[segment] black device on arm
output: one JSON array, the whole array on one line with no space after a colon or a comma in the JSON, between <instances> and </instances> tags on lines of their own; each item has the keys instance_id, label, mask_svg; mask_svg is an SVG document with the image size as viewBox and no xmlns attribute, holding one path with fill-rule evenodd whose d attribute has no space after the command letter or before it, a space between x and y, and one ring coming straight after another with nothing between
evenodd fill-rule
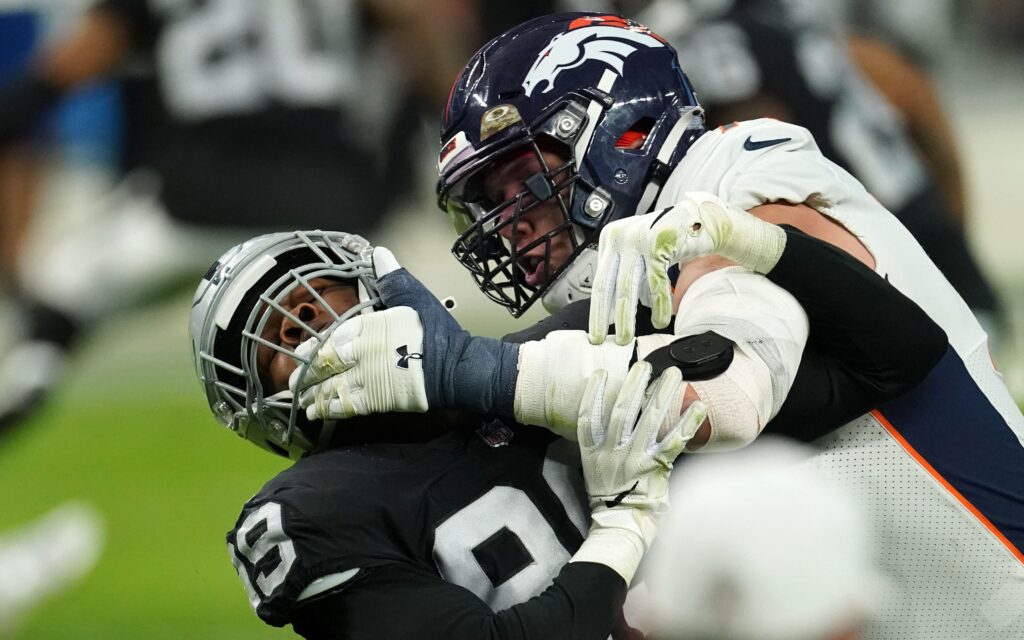
<instances>
[{"instance_id":1,"label":"black device on arm","mask_svg":"<svg viewBox=\"0 0 1024 640\"><path fill-rule=\"evenodd\" d=\"M658 377L666 368L675 367L680 369L684 380L695 381L713 378L725 372L733 360L734 352L734 342L712 331L708 331L701 334L681 337L671 343L648 354L644 359L652 365L652 377Z\"/></svg>"}]
</instances>

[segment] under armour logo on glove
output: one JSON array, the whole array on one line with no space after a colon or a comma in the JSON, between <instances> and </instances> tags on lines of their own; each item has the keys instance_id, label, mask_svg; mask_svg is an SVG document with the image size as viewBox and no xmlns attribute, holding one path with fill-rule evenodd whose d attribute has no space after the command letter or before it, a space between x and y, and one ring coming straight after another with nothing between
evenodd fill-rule
<instances>
[{"instance_id":1,"label":"under armour logo on glove","mask_svg":"<svg viewBox=\"0 0 1024 640\"><path fill-rule=\"evenodd\" d=\"M422 354L418 353L409 353L408 349L408 345L402 345L395 350L399 356L399 360L396 364L398 368L409 369L408 361L411 359L422 360Z\"/></svg>"}]
</instances>

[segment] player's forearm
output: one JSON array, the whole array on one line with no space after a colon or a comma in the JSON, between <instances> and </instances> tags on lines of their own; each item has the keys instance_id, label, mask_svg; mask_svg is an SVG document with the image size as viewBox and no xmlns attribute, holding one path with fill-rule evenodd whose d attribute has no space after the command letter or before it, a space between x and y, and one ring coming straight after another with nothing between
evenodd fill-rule
<instances>
[{"instance_id":1,"label":"player's forearm","mask_svg":"<svg viewBox=\"0 0 1024 640\"><path fill-rule=\"evenodd\" d=\"M524 343L520 346L517 375L514 390L514 418L518 423L544 427L569 440L576 441L577 415L589 378L598 370L607 371L608 379L604 389L605 419L609 415L631 365L673 342L677 337L670 334L655 334L638 337L626 345L617 345L612 337L599 345L591 344L585 331L577 330L553 331L543 339Z\"/></svg>"},{"instance_id":2,"label":"player's forearm","mask_svg":"<svg viewBox=\"0 0 1024 640\"><path fill-rule=\"evenodd\" d=\"M548 589L528 601L492 615L482 624L481 634L460 636L458 632L445 637L476 637L491 640L536 640L554 638L564 638L606 640L611 633L615 622L619 616L626 592L626 585L620 576L606 565L588 562L574 562L565 566ZM465 630L469 632L474 625L466 625Z\"/></svg>"},{"instance_id":3,"label":"player's forearm","mask_svg":"<svg viewBox=\"0 0 1024 640\"><path fill-rule=\"evenodd\" d=\"M808 334L808 317L791 294L759 275L737 266L712 271L695 280L681 301L674 328L677 335L696 335L711 331L735 343L733 359L724 372L712 378L692 382L692 388L708 408L710 428L703 450L710 451L731 449L747 445L754 440L768 421L778 412L794 381Z\"/></svg>"},{"instance_id":4,"label":"player's forearm","mask_svg":"<svg viewBox=\"0 0 1024 640\"><path fill-rule=\"evenodd\" d=\"M295 631L309 640L377 640L381 638L416 638L420 640L450 640L454 638L471 638L475 640L547 640L551 638L572 638L578 640L607 640L625 599L626 584L614 570L601 564L581 562L565 565L547 589L530 599L495 613L481 600L466 589L406 567L384 567L370 573L356 585L302 606L292 620Z\"/></svg>"},{"instance_id":5,"label":"player's forearm","mask_svg":"<svg viewBox=\"0 0 1024 640\"><path fill-rule=\"evenodd\" d=\"M69 36L44 54L38 68L38 73L54 86L62 91L66 91L109 74L115 69L131 48L132 40L128 25L117 13L103 7L97 7L87 12L78 26Z\"/></svg>"},{"instance_id":6,"label":"player's forearm","mask_svg":"<svg viewBox=\"0 0 1024 640\"><path fill-rule=\"evenodd\" d=\"M966 203L960 158L950 122L938 94L929 79L926 71L895 49L877 40L851 34L848 38L848 47L854 61L889 102L899 110L906 120L910 134L928 166L935 182L943 193L952 212L962 227L965 216Z\"/></svg>"}]
</instances>

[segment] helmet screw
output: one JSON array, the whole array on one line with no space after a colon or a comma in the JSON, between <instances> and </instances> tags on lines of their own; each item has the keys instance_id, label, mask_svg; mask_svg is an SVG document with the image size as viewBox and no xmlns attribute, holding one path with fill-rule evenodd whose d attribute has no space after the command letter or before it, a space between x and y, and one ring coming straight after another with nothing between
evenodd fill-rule
<instances>
[{"instance_id":1,"label":"helmet screw","mask_svg":"<svg viewBox=\"0 0 1024 640\"><path fill-rule=\"evenodd\" d=\"M593 217L597 217L605 210L607 203L599 195L594 194L589 197L585 203L585 211L588 216Z\"/></svg>"},{"instance_id":2,"label":"helmet screw","mask_svg":"<svg viewBox=\"0 0 1024 640\"><path fill-rule=\"evenodd\" d=\"M626 171L622 169L618 169L614 174L614 180L619 184L625 184L628 180L628 175Z\"/></svg>"},{"instance_id":3,"label":"helmet screw","mask_svg":"<svg viewBox=\"0 0 1024 640\"><path fill-rule=\"evenodd\" d=\"M563 133L569 133L575 129L576 123L572 118L568 117L564 117L559 120L557 126L559 131Z\"/></svg>"},{"instance_id":4,"label":"helmet screw","mask_svg":"<svg viewBox=\"0 0 1024 640\"><path fill-rule=\"evenodd\" d=\"M286 444L288 428L281 420L273 419L268 425L268 429L279 443Z\"/></svg>"},{"instance_id":5,"label":"helmet screw","mask_svg":"<svg viewBox=\"0 0 1024 640\"><path fill-rule=\"evenodd\" d=\"M234 410L227 402L222 400L216 403L213 407L213 411L218 421L227 428L233 431L237 431L238 426L234 418Z\"/></svg>"}]
</instances>

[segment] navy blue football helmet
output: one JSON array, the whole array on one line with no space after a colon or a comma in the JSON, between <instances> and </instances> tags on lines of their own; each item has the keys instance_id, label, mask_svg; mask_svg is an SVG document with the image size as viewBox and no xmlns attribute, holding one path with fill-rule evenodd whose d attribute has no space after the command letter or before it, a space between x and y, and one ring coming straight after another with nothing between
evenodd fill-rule
<instances>
[{"instance_id":1,"label":"navy blue football helmet","mask_svg":"<svg viewBox=\"0 0 1024 640\"><path fill-rule=\"evenodd\" d=\"M610 221L650 210L664 182L697 137L704 132L702 109L669 43L636 22L619 16L588 13L562 13L529 20L492 40L475 54L454 84L443 117L439 158L439 206L448 214L459 235L452 250L485 294L518 317L540 297L551 312L576 299L588 297L600 229ZM524 181L520 193L499 203L487 197L483 184L490 168L507 158L534 153L541 170ZM540 237L518 237L519 219L541 204L553 201L562 212L562 222ZM550 261L552 242L571 242L571 255L556 265ZM545 161L544 151L562 158L556 165ZM527 271L544 272L527 278ZM536 266L542 251L545 260Z\"/></svg>"}]
</instances>

